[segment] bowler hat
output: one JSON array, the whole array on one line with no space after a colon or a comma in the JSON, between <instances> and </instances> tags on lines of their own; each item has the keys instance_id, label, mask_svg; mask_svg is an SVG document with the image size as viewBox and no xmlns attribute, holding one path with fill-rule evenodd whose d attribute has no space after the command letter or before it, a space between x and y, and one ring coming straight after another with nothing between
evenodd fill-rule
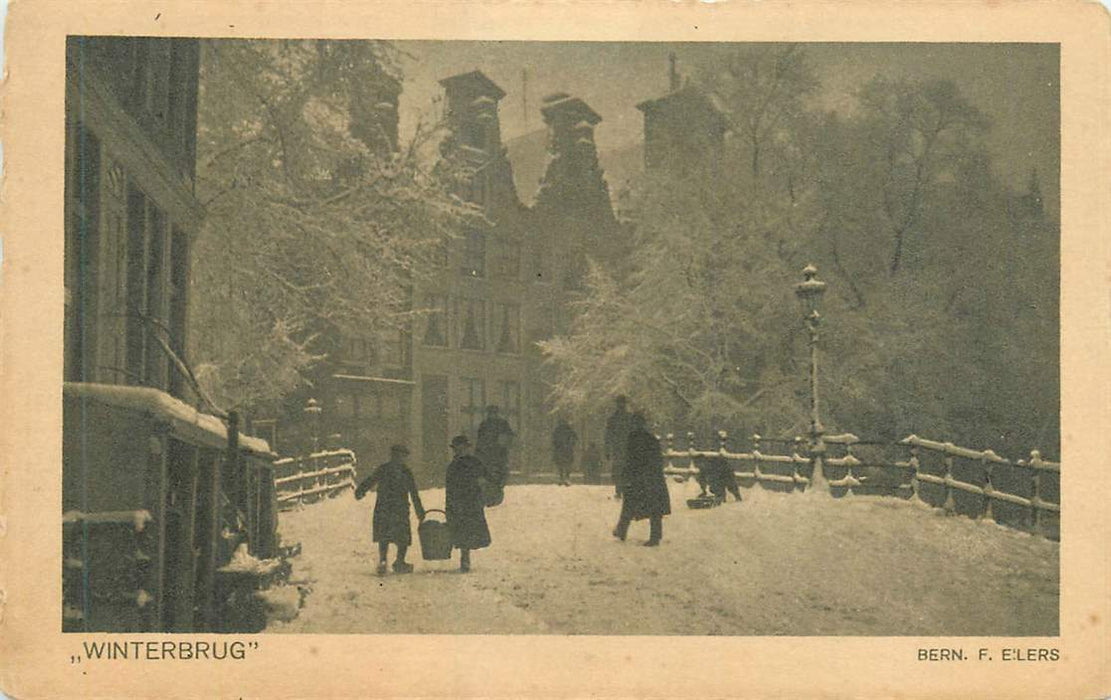
<instances>
[{"instance_id":1,"label":"bowler hat","mask_svg":"<svg viewBox=\"0 0 1111 700\"><path fill-rule=\"evenodd\" d=\"M464 446L471 444L469 439L464 435L456 435L452 440L450 444L451 447Z\"/></svg>"},{"instance_id":2,"label":"bowler hat","mask_svg":"<svg viewBox=\"0 0 1111 700\"><path fill-rule=\"evenodd\" d=\"M390 447L390 453L393 455L409 455L410 453L409 449L405 445L399 444L395 444Z\"/></svg>"}]
</instances>

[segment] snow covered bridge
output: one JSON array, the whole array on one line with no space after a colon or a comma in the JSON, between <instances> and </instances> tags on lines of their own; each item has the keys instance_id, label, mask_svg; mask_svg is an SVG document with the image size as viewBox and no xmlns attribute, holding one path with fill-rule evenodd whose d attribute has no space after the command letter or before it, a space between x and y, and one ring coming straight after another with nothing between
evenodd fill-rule
<instances>
[{"instance_id":1,"label":"snow covered bridge","mask_svg":"<svg viewBox=\"0 0 1111 700\"><path fill-rule=\"evenodd\" d=\"M291 633L404 633L794 635L1055 635L1058 629L1059 544L1050 540L894 498L834 499L824 495L777 493L756 488L743 490L745 501L707 510L687 510L684 499L698 494L695 483L670 483L674 514L665 519L664 541L658 549L638 546L647 535L647 522L635 523L624 544L610 535L620 507L607 486L510 485L503 504L487 511L494 544L475 553L472 573L457 574L457 562L423 562L413 547L414 574L375 576L376 548L370 540L371 498L356 502L349 493L281 515L282 538L303 543L303 553L294 560L293 581L309 590L297 619L271 624L269 631ZM426 508L443 507L443 490L421 492Z\"/></svg>"}]
</instances>

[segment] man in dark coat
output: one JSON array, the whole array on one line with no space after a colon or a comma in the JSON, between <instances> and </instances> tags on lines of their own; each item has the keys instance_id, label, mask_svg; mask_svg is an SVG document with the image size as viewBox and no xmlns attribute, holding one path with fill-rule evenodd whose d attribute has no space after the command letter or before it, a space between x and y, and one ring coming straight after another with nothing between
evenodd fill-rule
<instances>
[{"instance_id":1,"label":"man in dark coat","mask_svg":"<svg viewBox=\"0 0 1111 700\"><path fill-rule=\"evenodd\" d=\"M486 482L486 506L494 506L500 504L504 496L504 487L508 479L509 450L514 436L514 432L508 422L499 415L499 407L495 405L487 406L487 417L479 426L477 434L477 457L485 465L490 479Z\"/></svg>"},{"instance_id":2,"label":"man in dark coat","mask_svg":"<svg viewBox=\"0 0 1111 700\"><path fill-rule=\"evenodd\" d=\"M624 542L631 520L650 519L650 536L645 546L657 546L662 538L662 517L671 513L669 492L663 470L663 459L659 440L647 430L647 421L641 413L632 415L632 429L628 437L623 484L624 491L620 518L613 534Z\"/></svg>"},{"instance_id":3,"label":"man in dark coat","mask_svg":"<svg viewBox=\"0 0 1111 700\"><path fill-rule=\"evenodd\" d=\"M489 478L488 471L480 460L470 453L472 445L466 436L458 435L451 442L454 458L447 468L445 503L446 522L450 532L453 547L460 549L460 572L470 571L470 551L488 546L492 542L484 514L485 502L482 482Z\"/></svg>"},{"instance_id":4,"label":"man in dark coat","mask_svg":"<svg viewBox=\"0 0 1111 700\"><path fill-rule=\"evenodd\" d=\"M410 510L410 498L419 519L424 519L425 513L412 472L405 463L409 451L404 445L392 445L390 452L390 460L380 466L356 488L355 498L361 500L368 490L377 486L377 495L372 520L372 538L379 546L379 560L377 571L380 575L386 573L389 543L395 544L397 551L393 569L395 573L411 573L414 567L405 561L407 550L411 543Z\"/></svg>"},{"instance_id":5,"label":"man in dark coat","mask_svg":"<svg viewBox=\"0 0 1111 700\"><path fill-rule=\"evenodd\" d=\"M631 424L631 415L626 409L626 396L617 396L615 400L615 409L612 415L607 419L604 446L606 459L609 464L615 487L615 496L619 498L622 496L623 486L621 471L626 459L625 455Z\"/></svg>"},{"instance_id":6,"label":"man in dark coat","mask_svg":"<svg viewBox=\"0 0 1111 700\"><path fill-rule=\"evenodd\" d=\"M574 451L577 440L577 436L574 430L565 418L561 417L558 422L553 432L552 438L553 460L559 472L559 485L571 486L571 472L574 460Z\"/></svg>"}]
</instances>

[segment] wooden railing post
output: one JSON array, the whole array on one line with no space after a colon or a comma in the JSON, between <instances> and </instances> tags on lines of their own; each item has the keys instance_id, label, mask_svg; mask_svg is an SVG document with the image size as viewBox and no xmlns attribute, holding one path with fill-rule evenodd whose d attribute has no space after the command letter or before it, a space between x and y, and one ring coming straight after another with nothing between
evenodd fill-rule
<instances>
[{"instance_id":1,"label":"wooden railing post","mask_svg":"<svg viewBox=\"0 0 1111 700\"><path fill-rule=\"evenodd\" d=\"M694 470L696 466L694 458L695 444L694 445L695 436L692 430L686 433L687 445L687 451L689 460L688 469Z\"/></svg>"},{"instance_id":2,"label":"wooden railing post","mask_svg":"<svg viewBox=\"0 0 1111 700\"><path fill-rule=\"evenodd\" d=\"M760 483L760 454L761 456L760 448L762 436L755 432L752 437L753 446L752 451L754 457L753 462L754 486L759 485Z\"/></svg>"},{"instance_id":3,"label":"wooden railing post","mask_svg":"<svg viewBox=\"0 0 1111 700\"><path fill-rule=\"evenodd\" d=\"M982 516L994 522L993 499L994 488L992 482L992 473L994 469L996 454L989 449L984 451L982 459L985 479L983 487L984 509Z\"/></svg>"},{"instance_id":4,"label":"wooden railing post","mask_svg":"<svg viewBox=\"0 0 1111 700\"><path fill-rule=\"evenodd\" d=\"M911 469L911 478L912 500L921 502L920 490L919 469L920 465L919 460L919 447L917 442L911 442L910 456L908 462Z\"/></svg>"},{"instance_id":5,"label":"wooden railing post","mask_svg":"<svg viewBox=\"0 0 1111 700\"><path fill-rule=\"evenodd\" d=\"M1040 473L1041 459L1039 450L1032 450L1031 455L1030 464L1032 476L1032 496L1031 500L1032 520L1032 529L1033 533L1039 536L1043 534L1042 530L1040 502Z\"/></svg>"},{"instance_id":6,"label":"wooden railing post","mask_svg":"<svg viewBox=\"0 0 1111 700\"><path fill-rule=\"evenodd\" d=\"M853 483L858 478L854 471L855 457L853 453L853 443L849 442L845 444L845 453L846 475L848 478L848 482L846 491L846 495L855 495L853 489Z\"/></svg>"},{"instance_id":7,"label":"wooden railing post","mask_svg":"<svg viewBox=\"0 0 1111 700\"><path fill-rule=\"evenodd\" d=\"M792 490L799 488L802 483L801 476L798 471L799 458L801 457L801 453L803 442L802 436L795 436L793 443L793 447L791 455L792 475L793 482Z\"/></svg>"},{"instance_id":8,"label":"wooden railing post","mask_svg":"<svg viewBox=\"0 0 1111 700\"><path fill-rule=\"evenodd\" d=\"M945 450L944 455L945 473L944 477L945 487L945 495L944 508L947 512L951 512L955 511L955 502L953 488L952 484L953 480L953 471L954 461L951 450L955 447L952 443L946 442L944 445Z\"/></svg>"},{"instance_id":9,"label":"wooden railing post","mask_svg":"<svg viewBox=\"0 0 1111 700\"><path fill-rule=\"evenodd\" d=\"M722 429L723 430L719 430L717 434L719 443L719 453L723 455L727 453L727 444L728 434L726 430Z\"/></svg>"}]
</instances>

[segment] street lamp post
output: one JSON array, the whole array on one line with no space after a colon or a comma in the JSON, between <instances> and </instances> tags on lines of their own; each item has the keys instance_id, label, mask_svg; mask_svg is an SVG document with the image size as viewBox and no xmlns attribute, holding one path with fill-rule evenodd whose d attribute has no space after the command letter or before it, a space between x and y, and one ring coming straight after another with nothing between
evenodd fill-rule
<instances>
[{"instance_id":1,"label":"street lamp post","mask_svg":"<svg viewBox=\"0 0 1111 700\"><path fill-rule=\"evenodd\" d=\"M820 422L818 380L818 351L820 314L817 309L818 303L826 288L826 283L817 279L817 269L812 263L803 270L804 280L795 285L795 293L803 302L807 312L805 317L809 335L809 376L810 398L810 441L809 450L813 466L810 488L817 492L829 491L823 472L823 456L826 448L823 440L824 428Z\"/></svg>"},{"instance_id":2,"label":"street lamp post","mask_svg":"<svg viewBox=\"0 0 1111 700\"><path fill-rule=\"evenodd\" d=\"M309 398L303 410L307 417L310 425L312 445L311 454L316 454L319 450L320 418L323 409L315 398Z\"/></svg>"}]
</instances>

